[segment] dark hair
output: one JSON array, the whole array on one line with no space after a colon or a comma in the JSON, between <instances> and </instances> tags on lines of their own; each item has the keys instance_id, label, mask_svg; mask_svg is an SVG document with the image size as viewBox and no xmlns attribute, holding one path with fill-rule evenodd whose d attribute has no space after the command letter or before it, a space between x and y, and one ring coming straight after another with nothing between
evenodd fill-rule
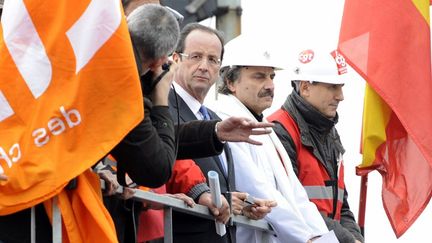
<instances>
[{"instance_id":1,"label":"dark hair","mask_svg":"<svg viewBox=\"0 0 432 243\"><path fill-rule=\"evenodd\" d=\"M143 4L131 12L127 18L128 26L132 39L134 45L137 49L142 59L146 61L151 60L155 60L170 54L174 51L176 45L179 37L179 26L177 20L169 10L162 6L157 4Z\"/></svg>"},{"instance_id":2,"label":"dark hair","mask_svg":"<svg viewBox=\"0 0 432 243\"><path fill-rule=\"evenodd\" d=\"M225 66L227 67L223 67L220 71L220 78L219 83L217 87L218 92L226 95L228 94L232 94L231 90L228 87L228 83L233 83L239 79L242 66Z\"/></svg>"},{"instance_id":3,"label":"dark hair","mask_svg":"<svg viewBox=\"0 0 432 243\"><path fill-rule=\"evenodd\" d=\"M3 8L4 0L0 0L0 18L2 15Z\"/></svg>"},{"instance_id":4,"label":"dark hair","mask_svg":"<svg viewBox=\"0 0 432 243\"><path fill-rule=\"evenodd\" d=\"M302 81L298 80L291 80L291 85L295 92L300 93L300 82Z\"/></svg>"},{"instance_id":5,"label":"dark hair","mask_svg":"<svg viewBox=\"0 0 432 243\"><path fill-rule=\"evenodd\" d=\"M185 47L185 41L187 37L192 31L196 30L200 30L206 32L211 33L216 35L220 41L222 46L220 59L222 60L223 59L224 49L224 40L223 33L219 31L206 26L202 25L198 23L190 23L186 25L185 25L181 31L180 33L180 37L175 51L178 53L182 53L184 51Z\"/></svg>"},{"instance_id":6,"label":"dark hair","mask_svg":"<svg viewBox=\"0 0 432 243\"><path fill-rule=\"evenodd\" d=\"M130 4L131 0L122 0L122 4L124 9L126 9L129 4Z\"/></svg>"},{"instance_id":7,"label":"dark hair","mask_svg":"<svg viewBox=\"0 0 432 243\"><path fill-rule=\"evenodd\" d=\"M313 85L317 85L318 82L314 81L300 80L292 80L291 83L292 88L293 86L294 91L298 93L299 95L300 93L300 85L302 81L306 82L310 82Z\"/></svg>"}]
</instances>

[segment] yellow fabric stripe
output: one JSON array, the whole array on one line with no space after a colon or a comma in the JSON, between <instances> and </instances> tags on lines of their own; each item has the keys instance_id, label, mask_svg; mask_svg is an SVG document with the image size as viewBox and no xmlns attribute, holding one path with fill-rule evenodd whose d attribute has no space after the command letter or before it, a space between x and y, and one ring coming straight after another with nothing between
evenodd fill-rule
<instances>
[{"instance_id":1,"label":"yellow fabric stripe","mask_svg":"<svg viewBox=\"0 0 432 243\"><path fill-rule=\"evenodd\" d=\"M430 19L429 10L430 0L412 0L413 3L421 14L425 19L427 22L429 26L430 24Z\"/></svg>"},{"instance_id":2,"label":"yellow fabric stripe","mask_svg":"<svg viewBox=\"0 0 432 243\"><path fill-rule=\"evenodd\" d=\"M359 167L361 168L371 166L375 159L376 150L382 143L386 141L386 135L385 130L388 123L391 112L391 109L387 105L371 87L368 84L366 85L364 103L363 120L362 139L363 137L362 145L363 159L362 163Z\"/></svg>"}]
</instances>

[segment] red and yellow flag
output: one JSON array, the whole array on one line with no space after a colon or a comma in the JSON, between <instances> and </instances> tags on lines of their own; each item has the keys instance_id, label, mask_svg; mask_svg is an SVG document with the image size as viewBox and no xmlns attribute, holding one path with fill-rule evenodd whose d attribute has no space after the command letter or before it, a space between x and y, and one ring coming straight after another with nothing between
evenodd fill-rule
<instances>
[{"instance_id":1,"label":"red and yellow flag","mask_svg":"<svg viewBox=\"0 0 432 243\"><path fill-rule=\"evenodd\" d=\"M76 178L109 152L143 117L142 96L128 30L119 0L83 0L69 1L47 0L14 0L5 2L0 31L0 173L8 177L7 181L0 180L0 215L6 215L37 204L59 194L59 206L65 205L61 198L71 200L75 197L60 193L71 179ZM89 207L103 207L102 203L82 200L82 203ZM94 185L82 177L78 178L79 186L89 187ZM76 193L89 190L79 189Z\"/></svg>"},{"instance_id":2,"label":"red and yellow flag","mask_svg":"<svg viewBox=\"0 0 432 243\"><path fill-rule=\"evenodd\" d=\"M376 168L383 176L382 197L385 210L397 237L401 236L413 223L421 213L430 200L432 191L432 91L429 12L429 0L346 0L340 33L339 48L351 65L367 82L364 105L362 140L363 163L358 166L358 173L364 174Z\"/></svg>"}]
</instances>

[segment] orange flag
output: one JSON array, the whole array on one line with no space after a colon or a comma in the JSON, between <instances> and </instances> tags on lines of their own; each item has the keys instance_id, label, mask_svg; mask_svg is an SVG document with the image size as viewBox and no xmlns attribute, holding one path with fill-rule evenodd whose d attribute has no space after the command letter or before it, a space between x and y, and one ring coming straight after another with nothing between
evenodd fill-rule
<instances>
[{"instance_id":1,"label":"orange flag","mask_svg":"<svg viewBox=\"0 0 432 243\"><path fill-rule=\"evenodd\" d=\"M59 205L65 207L64 200L69 197L72 209L77 203L72 200L80 196L65 197L63 188L70 180L79 176L109 152L143 117L142 96L128 30L119 0L83 0L69 1L47 0L13 0L5 1L0 32L0 174L9 177L6 181L0 179L0 215L9 214L45 201L55 195L59 195ZM105 210L97 197L92 196L90 200L80 202L88 207L102 207L98 210ZM84 183L90 179L84 174L78 178L79 186L90 187L99 187L93 183ZM75 193L88 196L91 188L82 188ZM80 215L75 215L77 221Z\"/></svg>"},{"instance_id":2,"label":"orange flag","mask_svg":"<svg viewBox=\"0 0 432 243\"><path fill-rule=\"evenodd\" d=\"M381 173L383 178L382 197L385 210L395 233L398 238L409 228L422 212L430 200L432 191L432 91L429 13L429 0L346 0L340 33L339 48L351 65L367 82L364 105L362 143L363 163L357 167L360 175L376 169Z\"/></svg>"}]
</instances>

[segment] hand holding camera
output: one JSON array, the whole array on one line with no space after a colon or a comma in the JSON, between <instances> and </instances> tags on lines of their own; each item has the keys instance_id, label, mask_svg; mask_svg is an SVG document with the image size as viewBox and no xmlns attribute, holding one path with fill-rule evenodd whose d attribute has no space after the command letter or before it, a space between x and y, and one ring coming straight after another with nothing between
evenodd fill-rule
<instances>
[{"instance_id":1,"label":"hand holding camera","mask_svg":"<svg viewBox=\"0 0 432 243\"><path fill-rule=\"evenodd\" d=\"M172 82L174 78L174 74L178 66L172 61L168 61L168 62L161 66L157 68L154 73L155 77L152 82L152 88L148 95L149 95L152 100L154 105L163 106L168 106L168 96Z\"/></svg>"}]
</instances>

